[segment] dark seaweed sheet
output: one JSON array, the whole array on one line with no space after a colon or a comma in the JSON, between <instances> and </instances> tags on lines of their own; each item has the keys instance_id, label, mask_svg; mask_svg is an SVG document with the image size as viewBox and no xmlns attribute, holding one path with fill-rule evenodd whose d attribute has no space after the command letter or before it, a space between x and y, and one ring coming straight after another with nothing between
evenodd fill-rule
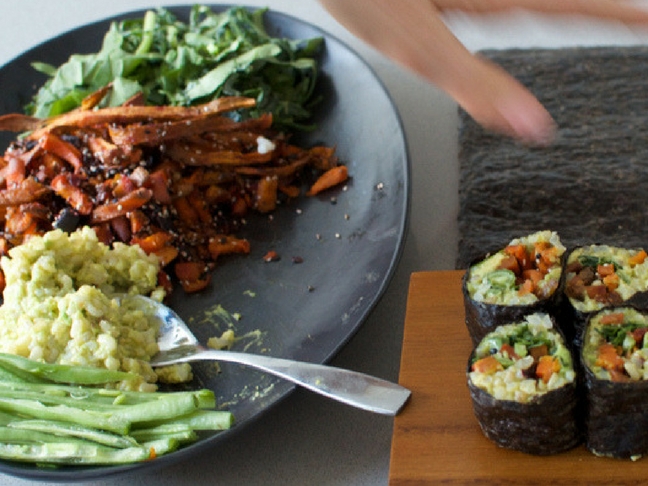
<instances>
[{"instance_id":1,"label":"dark seaweed sheet","mask_svg":"<svg viewBox=\"0 0 648 486\"><path fill-rule=\"evenodd\" d=\"M584 370L586 394L585 442L588 449L595 454L618 458L629 458L648 454L648 435L646 431L648 427L648 381L622 383L597 379L588 367L583 366Z\"/></svg>"},{"instance_id":2,"label":"dark seaweed sheet","mask_svg":"<svg viewBox=\"0 0 648 486\"><path fill-rule=\"evenodd\" d=\"M474 385L468 376L467 380L475 415L485 436L499 446L535 455L551 455L566 451L578 445L582 439L579 417L580 406L576 384L572 383L537 397L525 404L509 400L498 400L488 393ZM474 353L470 357L468 368L470 368Z\"/></svg>"},{"instance_id":3,"label":"dark seaweed sheet","mask_svg":"<svg viewBox=\"0 0 648 486\"><path fill-rule=\"evenodd\" d=\"M472 260L491 248L499 246L513 238L548 228L558 232L564 244L574 246L595 242L628 247L644 247L648 241L648 91L647 85L648 47L587 48L484 51L483 55L501 65L535 93L556 120L559 127L558 139L551 147L530 148L507 138L488 133L461 111L459 211L458 221L460 237L457 268L465 269Z\"/></svg>"}]
</instances>

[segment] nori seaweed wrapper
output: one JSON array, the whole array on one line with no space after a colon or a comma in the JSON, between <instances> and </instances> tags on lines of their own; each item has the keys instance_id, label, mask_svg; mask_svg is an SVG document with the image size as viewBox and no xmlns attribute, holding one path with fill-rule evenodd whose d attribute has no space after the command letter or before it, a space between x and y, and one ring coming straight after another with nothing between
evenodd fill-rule
<instances>
[{"instance_id":1,"label":"nori seaweed wrapper","mask_svg":"<svg viewBox=\"0 0 648 486\"><path fill-rule=\"evenodd\" d=\"M535 455L554 455L571 449L582 443L582 435L578 419L580 407L576 381L538 396L528 403L521 403L511 400L498 400L489 393L473 384L468 376L468 386L471 396L474 413L485 436L501 447ZM469 361L467 373L470 373L470 364L474 356L474 350Z\"/></svg>"},{"instance_id":2,"label":"nori seaweed wrapper","mask_svg":"<svg viewBox=\"0 0 648 486\"><path fill-rule=\"evenodd\" d=\"M574 349L580 349L586 326L589 318L598 312L603 309L598 309L591 311L581 311L574 307L568 295L564 295L560 303L560 307L556 314L559 326L564 333L567 339L571 342ZM648 310L648 290L637 292L625 301L605 306L606 309L615 306L631 306L640 309ZM571 249L564 257L563 283L562 288L563 292L567 292L567 273L566 268L568 265L570 255L579 248L585 247L591 245L583 245Z\"/></svg>"},{"instance_id":3,"label":"nori seaweed wrapper","mask_svg":"<svg viewBox=\"0 0 648 486\"><path fill-rule=\"evenodd\" d=\"M499 446L535 455L553 455L569 450L580 444L581 434L576 417L578 407L576 387L574 383L540 396L530 403L524 404L508 400L498 400L482 389L477 387L469 381L469 386L475 415L485 436Z\"/></svg>"},{"instance_id":4,"label":"nori seaweed wrapper","mask_svg":"<svg viewBox=\"0 0 648 486\"><path fill-rule=\"evenodd\" d=\"M537 229L550 227L559 233L564 244L570 247L596 241L610 244L643 245L648 241L648 212L645 205L648 182L648 97L645 92L648 45L606 46L535 49L494 49L479 52L500 66L533 92L552 115L559 129L557 138L548 146L530 147L504 135L495 134L481 126L464 111L460 110L459 153L459 242L456 269L466 269L468 263L494 244Z\"/></svg>"},{"instance_id":5,"label":"nori seaweed wrapper","mask_svg":"<svg viewBox=\"0 0 648 486\"><path fill-rule=\"evenodd\" d=\"M559 281L557 289L548 297L527 305L508 305L494 304L478 301L471 297L467 287L467 283L471 268L492 254L488 253L474 260L464 274L462 281L462 287L465 315L465 322L474 346L478 344L486 334L492 331L498 326L505 323L515 322L527 315L539 312L555 315L562 308L563 292L563 277ZM564 263L564 254L561 259ZM558 324L562 324L562 319Z\"/></svg>"},{"instance_id":6,"label":"nori seaweed wrapper","mask_svg":"<svg viewBox=\"0 0 648 486\"><path fill-rule=\"evenodd\" d=\"M586 411L585 426L586 446L593 454L618 458L630 458L648 454L648 382L644 381L627 383L613 382L606 380L597 379L589 368L585 367L583 372L585 381L587 407Z\"/></svg>"},{"instance_id":7,"label":"nori seaweed wrapper","mask_svg":"<svg viewBox=\"0 0 648 486\"><path fill-rule=\"evenodd\" d=\"M624 459L635 459L648 453L648 380L621 382L598 378L586 363L581 349L582 375L584 381L585 415L584 426L586 448L596 455ZM590 322L598 313L593 313L588 320L588 327ZM612 307L605 310L616 311L622 307ZM631 306L621 306L625 308L631 308L643 312ZM580 339L584 340L587 328Z\"/></svg>"}]
</instances>

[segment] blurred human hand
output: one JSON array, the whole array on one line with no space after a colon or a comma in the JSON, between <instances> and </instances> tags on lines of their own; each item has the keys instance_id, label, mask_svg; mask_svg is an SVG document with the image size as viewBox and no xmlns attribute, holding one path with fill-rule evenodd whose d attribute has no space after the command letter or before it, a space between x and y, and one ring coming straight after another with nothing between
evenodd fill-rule
<instances>
[{"instance_id":1,"label":"blurred human hand","mask_svg":"<svg viewBox=\"0 0 648 486\"><path fill-rule=\"evenodd\" d=\"M449 94L479 123L486 128L511 136L530 144L548 144L555 134L555 124L551 116L534 95L504 70L480 56L471 54L449 30L442 20L442 13L447 10L460 10L473 13L482 13L520 9L546 13L567 14L580 14L628 23L648 23L648 12L622 0L319 0L326 9L353 33L397 62L422 76Z\"/></svg>"}]
</instances>

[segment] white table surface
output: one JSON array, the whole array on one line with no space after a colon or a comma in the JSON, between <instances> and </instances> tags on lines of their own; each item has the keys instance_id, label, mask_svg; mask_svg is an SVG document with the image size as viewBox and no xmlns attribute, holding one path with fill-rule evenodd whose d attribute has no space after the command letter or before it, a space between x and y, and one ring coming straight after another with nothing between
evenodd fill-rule
<instances>
[{"instance_id":1,"label":"white table surface","mask_svg":"<svg viewBox=\"0 0 648 486\"><path fill-rule=\"evenodd\" d=\"M266 6L315 24L349 44L374 68L395 101L405 127L411 159L412 189L411 218L404 251L396 273L383 298L357 334L331 363L394 380L398 377L402 330L409 278L411 272L453 268L456 256L458 197L457 131L458 121L456 104L440 91L403 70L357 40L325 12L315 0L248 0L245 5ZM387 484L393 419L356 410L298 389L284 401L227 443L206 451L189 461L152 471L87 483L132 486L153 484L157 486L213 484L242 485L374 485ZM525 47L560 47L580 45L621 45L644 44L648 43L648 28L628 28L619 24L572 17L559 18L517 13L477 18L455 13L447 16L448 24L469 49ZM161 5L194 4L177 0L24 0L19 2L0 0L0 64L4 64L24 51L74 27L120 13ZM26 480L0 475L0 486L33 484Z\"/></svg>"}]
</instances>

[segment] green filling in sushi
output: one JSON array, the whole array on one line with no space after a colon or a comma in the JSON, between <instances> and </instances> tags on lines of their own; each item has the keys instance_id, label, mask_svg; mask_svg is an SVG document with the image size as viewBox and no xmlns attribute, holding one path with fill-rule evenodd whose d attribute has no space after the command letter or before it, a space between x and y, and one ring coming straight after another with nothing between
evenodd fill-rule
<instances>
[{"instance_id":1,"label":"green filling in sushi","mask_svg":"<svg viewBox=\"0 0 648 486\"><path fill-rule=\"evenodd\" d=\"M538 232L525 237L514 239L507 246L496 253L471 266L466 283L468 294L474 301L502 305L528 305L551 296L558 288L562 271L562 257L566 250L556 233L548 230Z\"/></svg>"},{"instance_id":2,"label":"green filling in sushi","mask_svg":"<svg viewBox=\"0 0 648 486\"><path fill-rule=\"evenodd\" d=\"M574 382L575 376L572 357L560 334L554 330L551 318L547 314L538 314L527 315L522 322L500 326L486 335L475 349L469 377L473 384L487 392L498 400L511 400L525 404L540 395Z\"/></svg>"}]
</instances>

